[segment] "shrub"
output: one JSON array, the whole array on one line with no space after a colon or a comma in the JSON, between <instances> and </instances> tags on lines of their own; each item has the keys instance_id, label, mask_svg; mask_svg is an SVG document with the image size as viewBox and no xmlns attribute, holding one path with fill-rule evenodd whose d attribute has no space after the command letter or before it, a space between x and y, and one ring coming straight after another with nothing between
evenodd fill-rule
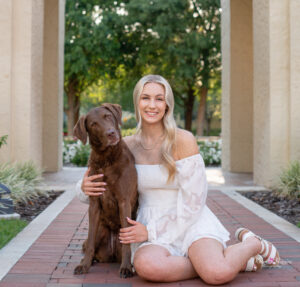
<instances>
[{"instance_id":1,"label":"shrub","mask_svg":"<svg viewBox=\"0 0 300 287\"><path fill-rule=\"evenodd\" d=\"M211 166L220 165L221 163L221 140L213 141L202 141L198 140L197 142L199 149L200 153L202 156L206 166Z\"/></svg>"},{"instance_id":2,"label":"shrub","mask_svg":"<svg viewBox=\"0 0 300 287\"><path fill-rule=\"evenodd\" d=\"M280 179L278 187L278 190L282 195L287 196L291 198L300 199L300 163L299 161L295 161L291 163L290 163L288 167L282 171L281 176L280 174Z\"/></svg>"},{"instance_id":3,"label":"shrub","mask_svg":"<svg viewBox=\"0 0 300 287\"><path fill-rule=\"evenodd\" d=\"M0 149L1 147L1 146L7 143L7 141L8 135L7 135L0 137Z\"/></svg>"},{"instance_id":4,"label":"shrub","mask_svg":"<svg viewBox=\"0 0 300 287\"><path fill-rule=\"evenodd\" d=\"M72 163L78 166L86 166L87 164L90 153L90 145L83 145L80 140L75 141L73 140L66 139L63 143L63 161L65 164Z\"/></svg>"},{"instance_id":5,"label":"shrub","mask_svg":"<svg viewBox=\"0 0 300 287\"><path fill-rule=\"evenodd\" d=\"M83 145L80 141L80 144L76 146L75 147L75 154L73 158L71 159L71 163L75 164L77 166L87 166L87 165L91 150L90 147L90 145Z\"/></svg>"},{"instance_id":6,"label":"shrub","mask_svg":"<svg viewBox=\"0 0 300 287\"><path fill-rule=\"evenodd\" d=\"M130 112L124 111L123 110L122 121L122 129L131 129L135 128L137 124L134 114Z\"/></svg>"},{"instance_id":7,"label":"shrub","mask_svg":"<svg viewBox=\"0 0 300 287\"><path fill-rule=\"evenodd\" d=\"M135 134L136 130L136 128L133 128L129 129L122 129L121 131L122 137L129 136Z\"/></svg>"},{"instance_id":8,"label":"shrub","mask_svg":"<svg viewBox=\"0 0 300 287\"><path fill-rule=\"evenodd\" d=\"M37 197L40 195L47 195L46 191L42 191L37 187L41 184L42 178L42 171L36 167L36 166L33 162L29 161L30 162L10 164L8 163L0 164L0 182L8 186L11 191L11 197L15 203L22 202L26 203L32 199Z\"/></svg>"}]
</instances>

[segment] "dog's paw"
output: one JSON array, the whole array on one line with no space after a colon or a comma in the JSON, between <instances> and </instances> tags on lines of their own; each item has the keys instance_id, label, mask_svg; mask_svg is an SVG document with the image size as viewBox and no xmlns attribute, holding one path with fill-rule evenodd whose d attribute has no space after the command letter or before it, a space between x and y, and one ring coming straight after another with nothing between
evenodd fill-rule
<instances>
[{"instance_id":1,"label":"dog's paw","mask_svg":"<svg viewBox=\"0 0 300 287\"><path fill-rule=\"evenodd\" d=\"M131 265L129 268L127 267L120 268L120 277L122 278L126 278L133 277L133 273Z\"/></svg>"},{"instance_id":2,"label":"dog's paw","mask_svg":"<svg viewBox=\"0 0 300 287\"><path fill-rule=\"evenodd\" d=\"M89 269L87 266L83 265L78 265L74 270L74 274L76 274L76 275L88 273L88 269Z\"/></svg>"}]
</instances>

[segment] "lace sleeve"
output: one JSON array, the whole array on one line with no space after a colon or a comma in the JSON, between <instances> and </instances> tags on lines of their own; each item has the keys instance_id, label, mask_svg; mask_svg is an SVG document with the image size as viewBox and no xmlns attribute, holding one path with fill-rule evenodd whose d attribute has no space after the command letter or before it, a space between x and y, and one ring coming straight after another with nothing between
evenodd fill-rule
<instances>
[{"instance_id":1,"label":"lace sleeve","mask_svg":"<svg viewBox=\"0 0 300 287\"><path fill-rule=\"evenodd\" d=\"M84 203L89 204L89 197L86 195L84 193L81 188L82 183L82 179L78 181L75 188L76 195L79 200Z\"/></svg>"},{"instance_id":2,"label":"lace sleeve","mask_svg":"<svg viewBox=\"0 0 300 287\"><path fill-rule=\"evenodd\" d=\"M179 187L177 202L177 210L172 209L168 211L167 215L161 217L156 223L156 234L157 238L165 239L169 242L178 238L187 230L187 228L195 223L201 214L206 202L207 192L207 185L204 162L200 154L199 154L180 160L176 162Z\"/></svg>"}]
</instances>

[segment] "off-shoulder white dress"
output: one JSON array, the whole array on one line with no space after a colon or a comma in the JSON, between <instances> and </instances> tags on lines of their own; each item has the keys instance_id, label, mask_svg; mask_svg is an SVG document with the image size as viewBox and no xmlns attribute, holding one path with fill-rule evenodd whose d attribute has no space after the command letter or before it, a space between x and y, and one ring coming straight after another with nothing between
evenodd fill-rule
<instances>
[{"instance_id":1,"label":"off-shoulder white dress","mask_svg":"<svg viewBox=\"0 0 300 287\"><path fill-rule=\"evenodd\" d=\"M193 242L201 238L212 238L221 242L225 248L226 244L225 242L229 240L229 233L217 218L206 205L207 189L207 185L204 162L200 154L198 154L176 161L177 172L174 181L167 185L168 171L163 165L150 165L136 164L138 176L139 206L136 220L146 226L148 231L148 241L146 242L131 244L132 254L132 260L137 249L143 246L151 244L159 245L164 247L169 251L171 255L182 256L188 256L188 249ZM79 181L76 188L77 194L81 201L88 202L88 199L81 190L81 181Z\"/></svg>"}]
</instances>

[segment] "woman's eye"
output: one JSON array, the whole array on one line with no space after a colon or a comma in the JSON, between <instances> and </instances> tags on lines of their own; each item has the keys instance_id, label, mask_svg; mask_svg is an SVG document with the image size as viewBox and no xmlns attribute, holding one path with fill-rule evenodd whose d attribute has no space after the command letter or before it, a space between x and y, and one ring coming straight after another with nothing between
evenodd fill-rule
<instances>
[{"instance_id":1,"label":"woman's eye","mask_svg":"<svg viewBox=\"0 0 300 287\"><path fill-rule=\"evenodd\" d=\"M164 101L164 99L162 98L158 98L159 101Z\"/></svg>"}]
</instances>

